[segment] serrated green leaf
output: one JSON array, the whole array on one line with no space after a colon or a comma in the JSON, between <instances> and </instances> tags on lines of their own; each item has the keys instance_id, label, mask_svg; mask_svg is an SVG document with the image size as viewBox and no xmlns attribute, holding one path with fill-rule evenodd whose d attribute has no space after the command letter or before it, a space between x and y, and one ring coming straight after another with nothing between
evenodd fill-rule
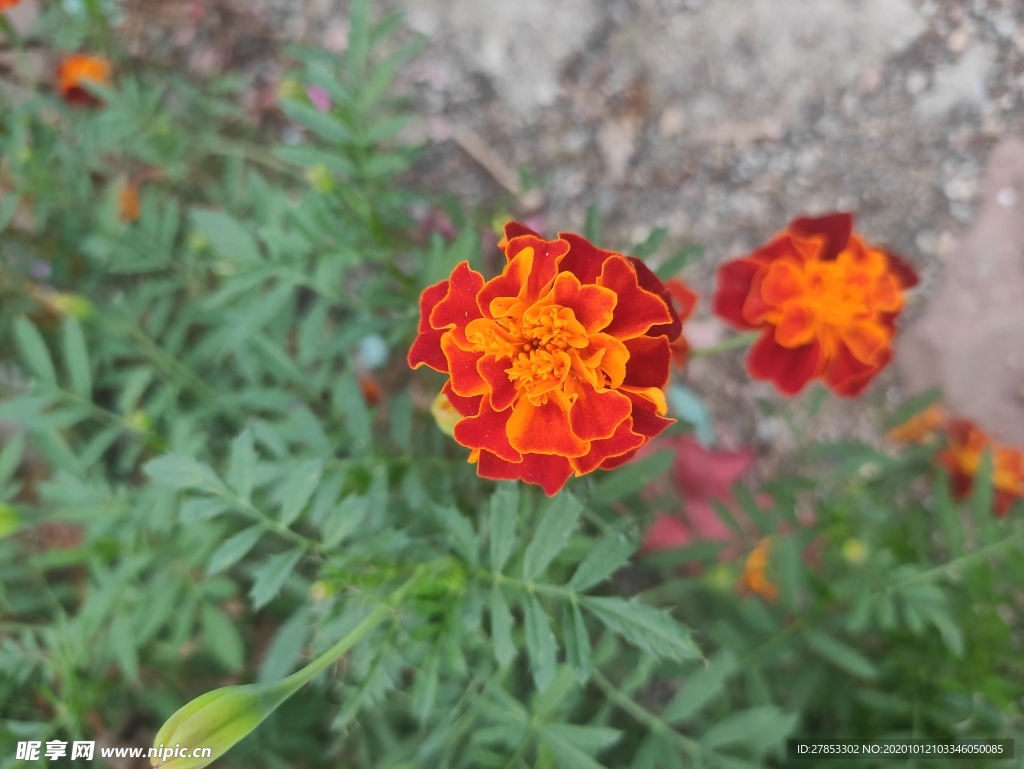
<instances>
[{"instance_id":1,"label":"serrated green leaf","mask_svg":"<svg viewBox=\"0 0 1024 769\"><path fill-rule=\"evenodd\" d=\"M822 632L812 629L804 629L803 637L811 649L825 660L845 671L860 677L874 679L878 677L879 673L877 667L861 653L844 643Z\"/></svg>"},{"instance_id":2,"label":"serrated green leaf","mask_svg":"<svg viewBox=\"0 0 1024 769\"><path fill-rule=\"evenodd\" d=\"M589 755L594 755L617 743L623 734L620 730L606 727L590 726L570 724L545 724L544 729L550 734L554 734Z\"/></svg>"},{"instance_id":3,"label":"serrated green leaf","mask_svg":"<svg viewBox=\"0 0 1024 769\"><path fill-rule=\"evenodd\" d=\"M254 547L265 531L262 525L254 525L239 532L228 539L217 549L211 557L206 573L211 576L231 567L240 560Z\"/></svg>"},{"instance_id":4,"label":"serrated green leaf","mask_svg":"<svg viewBox=\"0 0 1024 769\"><path fill-rule=\"evenodd\" d=\"M207 647L220 662L230 671L238 671L243 667L245 654L244 643L234 623L221 609L210 603L204 603L201 612L201 623L203 638Z\"/></svg>"},{"instance_id":5,"label":"serrated green leaf","mask_svg":"<svg viewBox=\"0 0 1024 769\"><path fill-rule=\"evenodd\" d=\"M605 580L629 563L630 558L636 549L636 545L617 532L607 536L594 547L579 566L566 586L570 590L583 592Z\"/></svg>"},{"instance_id":6,"label":"serrated green leaf","mask_svg":"<svg viewBox=\"0 0 1024 769\"><path fill-rule=\"evenodd\" d=\"M493 573L501 573L515 546L517 525L519 516L519 487L513 483L500 483L491 498L490 505L489 561Z\"/></svg>"},{"instance_id":7,"label":"serrated green leaf","mask_svg":"<svg viewBox=\"0 0 1024 769\"><path fill-rule=\"evenodd\" d=\"M139 660L135 642L134 630L127 614L117 614L111 623L109 636L111 647L119 665L127 678L134 681L138 679L139 665Z\"/></svg>"},{"instance_id":8,"label":"serrated green leaf","mask_svg":"<svg viewBox=\"0 0 1024 769\"><path fill-rule=\"evenodd\" d=\"M429 656L418 672L412 691L412 705L413 713L420 723L426 723L431 716L436 700L439 683L439 675L440 663L438 655L434 653Z\"/></svg>"},{"instance_id":9,"label":"serrated green leaf","mask_svg":"<svg viewBox=\"0 0 1024 769\"><path fill-rule=\"evenodd\" d=\"M292 120L309 129L321 138L334 143L350 143L352 139L351 132L339 120L328 113L322 112L315 107L290 99L281 99L279 103L283 112Z\"/></svg>"},{"instance_id":10,"label":"serrated green leaf","mask_svg":"<svg viewBox=\"0 0 1024 769\"><path fill-rule=\"evenodd\" d=\"M289 473L288 477L278 491L281 507L279 520L282 525L288 526L296 520L304 509L316 490L322 476L323 464L321 460L313 459L302 463Z\"/></svg>"},{"instance_id":11,"label":"serrated green leaf","mask_svg":"<svg viewBox=\"0 0 1024 769\"><path fill-rule=\"evenodd\" d=\"M256 242L245 227L233 217L225 212L196 209L191 212L191 219L193 227L208 240L215 252L220 256L229 260L241 263L255 263L261 261L261 255Z\"/></svg>"},{"instance_id":12,"label":"serrated green leaf","mask_svg":"<svg viewBox=\"0 0 1024 769\"><path fill-rule=\"evenodd\" d=\"M277 631L260 665L257 679L260 683L273 681L283 678L292 672L299 661L310 630L310 607L301 605Z\"/></svg>"},{"instance_id":13,"label":"serrated green leaf","mask_svg":"<svg viewBox=\"0 0 1024 769\"><path fill-rule=\"evenodd\" d=\"M526 644L533 678L538 691L542 692L554 681L556 674L556 666L557 644L548 616L534 595L529 596L523 603Z\"/></svg>"},{"instance_id":14,"label":"serrated green leaf","mask_svg":"<svg viewBox=\"0 0 1024 769\"><path fill-rule=\"evenodd\" d=\"M596 484L589 498L593 504L608 504L643 489L668 470L675 458L675 451L661 451L639 461L629 463L607 474L605 478Z\"/></svg>"},{"instance_id":15,"label":"serrated green leaf","mask_svg":"<svg viewBox=\"0 0 1024 769\"><path fill-rule=\"evenodd\" d=\"M677 660L701 658L701 652L691 638L688 630L666 612L639 602L635 599L628 601L615 597L596 597L584 596L579 601L609 628L639 648L659 656Z\"/></svg>"},{"instance_id":16,"label":"serrated green leaf","mask_svg":"<svg viewBox=\"0 0 1024 769\"><path fill-rule=\"evenodd\" d=\"M783 740L794 727L797 719L796 714L784 714L775 705L768 705L734 713L710 727L699 741L709 749L716 749L731 745L752 743L756 745L755 752L759 753L771 742Z\"/></svg>"},{"instance_id":17,"label":"serrated green leaf","mask_svg":"<svg viewBox=\"0 0 1024 769\"><path fill-rule=\"evenodd\" d=\"M144 472L154 481L178 490L194 489L217 493L222 493L226 490L222 483L211 468L189 456L178 454L167 454L149 461L143 468Z\"/></svg>"},{"instance_id":18,"label":"serrated green leaf","mask_svg":"<svg viewBox=\"0 0 1024 769\"><path fill-rule=\"evenodd\" d=\"M543 572L554 558L566 546L570 535L577 526L581 509L579 501L568 492L563 491L547 503L542 518L524 555L523 568L523 578L529 580L534 579Z\"/></svg>"},{"instance_id":19,"label":"serrated green leaf","mask_svg":"<svg viewBox=\"0 0 1024 769\"><path fill-rule=\"evenodd\" d=\"M246 501L250 501L257 459L253 435L249 429L244 429L232 442L229 468L226 478L228 484L240 498Z\"/></svg>"},{"instance_id":20,"label":"serrated green leaf","mask_svg":"<svg viewBox=\"0 0 1024 769\"><path fill-rule=\"evenodd\" d=\"M56 385L56 374L51 356L43 338L36 327L30 321L23 317L18 317L15 322L15 335L23 357L31 370L40 380L52 385Z\"/></svg>"},{"instance_id":21,"label":"serrated green leaf","mask_svg":"<svg viewBox=\"0 0 1024 769\"><path fill-rule=\"evenodd\" d=\"M349 494L327 516L322 529L322 543L325 548L334 548L353 532L365 519L369 510L369 500L365 495Z\"/></svg>"},{"instance_id":22,"label":"serrated green leaf","mask_svg":"<svg viewBox=\"0 0 1024 769\"><path fill-rule=\"evenodd\" d=\"M63 327L63 350L72 391L83 399L92 402L92 380L87 350L84 336L78 319L70 315L64 318Z\"/></svg>"},{"instance_id":23,"label":"serrated green leaf","mask_svg":"<svg viewBox=\"0 0 1024 769\"><path fill-rule=\"evenodd\" d=\"M566 660L580 683L585 683L589 678L592 670L591 647L589 636L579 605L574 602L565 604L562 624L563 636L566 652Z\"/></svg>"},{"instance_id":24,"label":"serrated green leaf","mask_svg":"<svg viewBox=\"0 0 1024 769\"><path fill-rule=\"evenodd\" d=\"M509 663L518 653L512 637L513 617L503 593L498 585L494 585L491 590L490 602L491 638L496 660L503 666Z\"/></svg>"},{"instance_id":25,"label":"serrated green leaf","mask_svg":"<svg viewBox=\"0 0 1024 769\"><path fill-rule=\"evenodd\" d=\"M182 503L179 514L179 519L183 525L211 519L220 515L232 508L232 502L228 499L216 497L210 497L189 499Z\"/></svg>"},{"instance_id":26,"label":"serrated green leaf","mask_svg":"<svg viewBox=\"0 0 1024 769\"><path fill-rule=\"evenodd\" d=\"M302 549L296 548L289 551L273 555L261 566L254 572L255 580L249 594L255 610L258 610L271 601L279 592L300 561L303 554Z\"/></svg>"},{"instance_id":27,"label":"serrated green leaf","mask_svg":"<svg viewBox=\"0 0 1024 769\"><path fill-rule=\"evenodd\" d=\"M692 676L669 703L662 714L662 719L671 724L686 720L724 690L725 682L739 667L737 658L731 651L724 649L714 656L707 666Z\"/></svg>"},{"instance_id":28,"label":"serrated green leaf","mask_svg":"<svg viewBox=\"0 0 1024 769\"><path fill-rule=\"evenodd\" d=\"M448 535L448 540L453 550L457 553L469 564L475 567L479 561L479 545L476 533L468 519L452 506L448 505L435 505L433 508L438 519Z\"/></svg>"},{"instance_id":29,"label":"serrated green leaf","mask_svg":"<svg viewBox=\"0 0 1024 769\"><path fill-rule=\"evenodd\" d=\"M607 769L578 747L570 742L561 734L551 729L551 724L540 727L538 734L544 744L549 747L558 760L560 766L564 766L570 769Z\"/></svg>"},{"instance_id":30,"label":"serrated green leaf","mask_svg":"<svg viewBox=\"0 0 1024 769\"><path fill-rule=\"evenodd\" d=\"M18 433L9 438L6 444L0 452L0 488L6 487L17 470L21 463L24 452L25 442L24 437Z\"/></svg>"}]
</instances>

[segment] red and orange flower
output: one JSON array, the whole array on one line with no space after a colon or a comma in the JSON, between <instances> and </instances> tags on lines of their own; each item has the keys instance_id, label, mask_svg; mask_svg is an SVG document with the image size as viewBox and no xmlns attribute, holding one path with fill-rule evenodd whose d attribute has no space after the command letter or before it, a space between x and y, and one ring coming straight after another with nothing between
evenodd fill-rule
<instances>
[{"instance_id":1,"label":"red and orange flower","mask_svg":"<svg viewBox=\"0 0 1024 769\"><path fill-rule=\"evenodd\" d=\"M784 395L795 395L813 378L821 378L836 394L850 398L859 394L890 361L896 318L904 306L904 292L918 283L916 273L900 258L852 234L853 216L843 212L816 218L800 218L765 245L746 256L728 262L719 269L714 311L734 327L744 330L763 330L747 357L747 368L753 378L771 381Z\"/></svg>"},{"instance_id":2,"label":"red and orange flower","mask_svg":"<svg viewBox=\"0 0 1024 769\"><path fill-rule=\"evenodd\" d=\"M1005 446L993 440L976 425L964 418L950 421L948 433L949 441L947 448L938 453L938 460L949 472L954 495L959 499L969 495L987 449L992 453L992 472L991 479L995 494L993 504L995 514L1000 517L1007 515L1015 501L1024 497L1024 454L1016 448Z\"/></svg>"},{"instance_id":3,"label":"red and orange flower","mask_svg":"<svg viewBox=\"0 0 1024 769\"><path fill-rule=\"evenodd\" d=\"M110 83L111 75L111 68L109 62L104 58L88 55L79 54L70 56L62 61L58 69L58 88L63 98L69 103L76 106L86 106L98 104L98 100L84 87L84 83L93 83L101 85L106 85Z\"/></svg>"},{"instance_id":4,"label":"red and orange flower","mask_svg":"<svg viewBox=\"0 0 1024 769\"><path fill-rule=\"evenodd\" d=\"M21 0L0 0L0 12L7 10L16 6L20 4Z\"/></svg>"},{"instance_id":5,"label":"red and orange flower","mask_svg":"<svg viewBox=\"0 0 1024 769\"><path fill-rule=\"evenodd\" d=\"M546 240L520 223L511 222L500 244L508 261L501 275L487 281L462 261L449 278L425 289L421 296L419 332L407 358L413 368L425 365L450 376L442 391L462 417L454 427L454 439L471 450L470 457L481 477L499 480L521 480L540 485L549 496L558 493L570 476L619 466L632 457L637 449L668 426L664 389L669 379L671 344L681 335L681 321L672 306L670 291L639 259L600 249L578 235L561 232L556 240Z\"/></svg>"},{"instance_id":6,"label":"red and orange flower","mask_svg":"<svg viewBox=\"0 0 1024 769\"><path fill-rule=\"evenodd\" d=\"M674 278L667 281L665 285L671 297L673 306L681 322L685 323L693 313L699 297L683 281ZM672 359L677 366L682 367L686 364L690 350L688 342L684 334L680 334L678 338L671 343Z\"/></svg>"}]
</instances>

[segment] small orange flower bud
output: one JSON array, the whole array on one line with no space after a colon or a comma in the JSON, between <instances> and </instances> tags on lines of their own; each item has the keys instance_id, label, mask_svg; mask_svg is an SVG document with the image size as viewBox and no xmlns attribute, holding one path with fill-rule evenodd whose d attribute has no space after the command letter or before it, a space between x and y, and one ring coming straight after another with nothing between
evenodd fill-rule
<instances>
[{"instance_id":1,"label":"small orange flower bud","mask_svg":"<svg viewBox=\"0 0 1024 769\"><path fill-rule=\"evenodd\" d=\"M126 182L121 185L118 197L119 211L119 219L125 223L131 223L137 220L141 214L141 209L137 185L130 182Z\"/></svg>"},{"instance_id":2,"label":"small orange flower bud","mask_svg":"<svg viewBox=\"0 0 1024 769\"><path fill-rule=\"evenodd\" d=\"M899 443L914 444L924 443L937 435L938 431L944 427L947 421L947 414L941 406L931 405L905 422L895 427L888 432L886 437L891 441Z\"/></svg>"},{"instance_id":3,"label":"small orange flower bud","mask_svg":"<svg viewBox=\"0 0 1024 769\"><path fill-rule=\"evenodd\" d=\"M937 461L943 465L949 473L954 495L958 498L966 497L971 491L974 479L980 469L984 453L990 450L992 457L992 471L991 480L995 493L993 503L994 513L1000 517L1007 515L1015 501L1024 497L1024 454L1016 448L1005 446L993 440L983 431L968 420L958 419L951 422L949 428L949 443L946 449L938 453Z\"/></svg>"},{"instance_id":4,"label":"small orange flower bud","mask_svg":"<svg viewBox=\"0 0 1024 769\"><path fill-rule=\"evenodd\" d=\"M746 559L740 579L740 587L759 596L768 601L774 601L778 596L779 590L777 586L767 578L766 573L768 569L772 544L771 538L765 537L759 542Z\"/></svg>"},{"instance_id":5,"label":"small orange flower bud","mask_svg":"<svg viewBox=\"0 0 1024 769\"><path fill-rule=\"evenodd\" d=\"M97 104L98 100L83 87L83 83L93 83L101 85L106 85L110 83L111 75L111 68L109 62L104 58L88 55L72 55L61 62L58 71L58 87L61 94L68 103L77 106L88 106Z\"/></svg>"}]
</instances>

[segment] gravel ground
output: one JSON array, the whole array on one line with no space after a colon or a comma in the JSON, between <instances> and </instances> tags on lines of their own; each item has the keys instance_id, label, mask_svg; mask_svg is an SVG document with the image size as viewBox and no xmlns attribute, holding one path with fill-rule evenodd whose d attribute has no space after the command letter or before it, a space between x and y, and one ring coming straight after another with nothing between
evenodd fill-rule
<instances>
[{"instance_id":1,"label":"gravel ground","mask_svg":"<svg viewBox=\"0 0 1024 769\"><path fill-rule=\"evenodd\" d=\"M607 242L624 248L664 225L670 236L659 257L684 244L704 244L707 257L684 274L705 297L710 295L715 265L764 241L796 214L855 209L862 233L895 249L919 269L925 283L907 317L920 314L932 287L973 216L984 159L1000 138L1024 134L1024 3L1014 0L388 0L374 8L405 11L405 36L425 35L425 50L401 72L401 89L414 96L423 120L412 132L430 146L415 175L430 190L451 192L470 205L504 197L519 215L539 216L549 230L582 228L588 204L599 206ZM709 400L725 443L755 442L765 449L790 446L792 432L767 412L778 402L767 387L747 380L736 355L693 362L688 383ZM338 0L251 0L243 12L280 37L304 39L341 51L345 43L345 3ZM872 435L869 408L828 399L810 429L823 436ZM712 341L720 334L704 301L690 330L698 340ZM867 402L902 397L895 375L888 372ZM259 47L249 42L247 51L267 82L274 80ZM536 189L511 198L521 176L534 181ZM206 53L192 61L201 69L218 66Z\"/></svg>"}]
</instances>

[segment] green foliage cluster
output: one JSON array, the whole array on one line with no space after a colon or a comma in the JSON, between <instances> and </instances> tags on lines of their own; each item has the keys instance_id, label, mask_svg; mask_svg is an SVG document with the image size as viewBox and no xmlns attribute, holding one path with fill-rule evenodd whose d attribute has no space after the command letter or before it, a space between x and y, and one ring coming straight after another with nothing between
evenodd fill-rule
<instances>
[{"instance_id":1,"label":"green foliage cluster","mask_svg":"<svg viewBox=\"0 0 1024 769\"><path fill-rule=\"evenodd\" d=\"M239 84L229 77L198 86L105 49L116 60L116 87L96 89L100 108L71 109L45 88L0 88L0 422L0 768L16 767L15 742L88 739L147 746L174 711L202 693L227 684L277 682L344 640L346 651L227 754L230 766L357 766L361 769L750 767L783 764L785 737L1024 737L1019 654L1024 528L1016 518L992 519L990 484L978 483L967 505L954 504L925 447L897 453L855 443L805 446L798 474L766 484L770 506L740 488L736 496L754 532L720 508L743 553L770 536L776 603L736 591L740 562L722 558L722 543L701 542L657 557L636 557L654 509L679 509L679 500L650 493L672 464L672 452L660 451L608 474L578 479L552 500L532 488L481 481L415 397L414 380L440 386L401 363L416 325L418 292L480 252L474 223L454 211L459 237L420 242L408 212L417 196L399 181L415 153L396 138L411 115L389 91L393 75L414 48L393 45L396 17L373 23L366 0L355 0L345 57L300 47L280 105L302 140L277 144L254 131L236 106ZM56 50L114 45L98 3L74 12L54 2L33 35ZM367 361L382 349L391 360L380 405L369 405L359 385ZM118 216L118 186L144 168L140 219L127 223ZM333 105L323 112L306 97L307 85L325 90ZM702 405L676 406L706 436ZM813 398L793 403L785 416L798 422L814 407ZM669 275L700 254L688 249L669 259ZM651 256L663 232L633 250ZM44 283L78 302L55 302Z\"/></svg>"}]
</instances>

